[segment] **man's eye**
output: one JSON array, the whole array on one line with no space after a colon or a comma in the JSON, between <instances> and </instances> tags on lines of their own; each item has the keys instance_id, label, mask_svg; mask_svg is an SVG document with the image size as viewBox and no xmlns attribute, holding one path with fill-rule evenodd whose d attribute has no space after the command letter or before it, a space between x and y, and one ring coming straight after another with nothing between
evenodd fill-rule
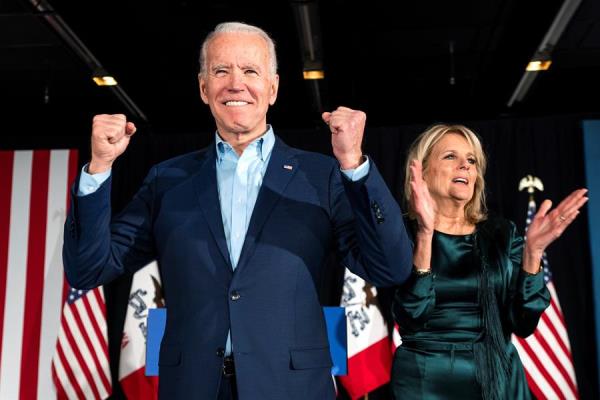
<instances>
[{"instance_id":1,"label":"man's eye","mask_svg":"<svg viewBox=\"0 0 600 400\"><path fill-rule=\"evenodd\" d=\"M226 74L226 70L222 69L218 69L214 71L214 74L218 76L222 76L222 75Z\"/></svg>"},{"instance_id":2,"label":"man's eye","mask_svg":"<svg viewBox=\"0 0 600 400\"><path fill-rule=\"evenodd\" d=\"M252 75L256 75L258 74L256 70L250 69L249 69L245 71L245 74Z\"/></svg>"}]
</instances>

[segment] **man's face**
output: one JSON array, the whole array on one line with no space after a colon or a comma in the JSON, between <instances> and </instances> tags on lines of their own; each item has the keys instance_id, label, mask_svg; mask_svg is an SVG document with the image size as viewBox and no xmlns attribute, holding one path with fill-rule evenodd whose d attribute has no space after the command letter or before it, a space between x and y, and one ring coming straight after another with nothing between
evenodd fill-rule
<instances>
[{"instance_id":1,"label":"man's face","mask_svg":"<svg viewBox=\"0 0 600 400\"><path fill-rule=\"evenodd\" d=\"M255 34L247 33L220 33L208 44L206 60L206 72L200 76L200 87L201 97L204 103L208 104L215 119L218 131L224 140L239 143L247 143L266 132L266 116L269 105L273 105L276 99L279 79L278 75L272 75L267 44L264 39Z\"/></svg>"}]
</instances>

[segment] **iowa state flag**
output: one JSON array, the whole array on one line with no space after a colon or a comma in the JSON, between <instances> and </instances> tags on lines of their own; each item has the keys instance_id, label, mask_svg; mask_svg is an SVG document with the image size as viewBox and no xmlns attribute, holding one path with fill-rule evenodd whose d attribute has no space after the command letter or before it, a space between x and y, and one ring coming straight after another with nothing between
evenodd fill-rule
<instances>
[{"instance_id":1,"label":"iowa state flag","mask_svg":"<svg viewBox=\"0 0 600 400\"><path fill-rule=\"evenodd\" d=\"M348 352L348 375L339 377L340 381L353 400L361 397L389 382L392 360L387 325L381 313L377 299L377 289L346 269L345 274L341 305L346 308Z\"/></svg>"},{"instance_id":2,"label":"iowa state flag","mask_svg":"<svg viewBox=\"0 0 600 400\"><path fill-rule=\"evenodd\" d=\"M119 368L119 380L123 390L129 400L140 399L149 400L158 399L158 376L145 376L147 324L148 309L153 308L164 307L164 302L157 262L152 262L140 270L134 275L131 287L122 340Z\"/></svg>"}]
</instances>

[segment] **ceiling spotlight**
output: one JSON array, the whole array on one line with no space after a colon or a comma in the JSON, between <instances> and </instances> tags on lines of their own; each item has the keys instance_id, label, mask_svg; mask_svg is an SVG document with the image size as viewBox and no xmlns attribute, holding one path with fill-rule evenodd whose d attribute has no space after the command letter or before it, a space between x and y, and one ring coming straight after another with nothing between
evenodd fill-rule
<instances>
[{"instance_id":1,"label":"ceiling spotlight","mask_svg":"<svg viewBox=\"0 0 600 400\"><path fill-rule=\"evenodd\" d=\"M117 86L118 84L115 78L109 75L104 75L98 76L94 75L92 79L99 86Z\"/></svg>"},{"instance_id":2,"label":"ceiling spotlight","mask_svg":"<svg viewBox=\"0 0 600 400\"><path fill-rule=\"evenodd\" d=\"M544 60L542 61L530 61L526 67L526 71L545 71L549 69L553 61L549 60Z\"/></svg>"},{"instance_id":3,"label":"ceiling spotlight","mask_svg":"<svg viewBox=\"0 0 600 400\"><path fill-rule=\"evenodd\" d=\"M93 81L99 86L117 86L118 84L115 78L108 73L104 68L100 67L96 68L92 76Z\"/></svg>"},{"instance_id":4,"label":"ceiling spotlight","mask_svg":"<svg viewBox=\"0 0 600 400\"><path fill-rule=\"evenodd\" d=\"M325 78L325 74L323 70L304 70L303 72L303 76L304 80L314 80L323 79Z\"/></svg>"}]
</instances>

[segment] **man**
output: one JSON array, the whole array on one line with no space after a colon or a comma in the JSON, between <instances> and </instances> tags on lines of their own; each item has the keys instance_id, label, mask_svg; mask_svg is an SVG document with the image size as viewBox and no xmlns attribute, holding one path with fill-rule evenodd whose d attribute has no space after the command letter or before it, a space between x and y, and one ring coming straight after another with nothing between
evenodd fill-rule
<instances>
[{"instance_id":1,"label":"man","mask_svg":"<svg viewBox=\"0 0 600 400\"><path fill-rule=\"evenodd\" d=\"M347 268L377 285L401 284L411 272L412 256L399 208L373 164L362 155L361 146L366 114L343 107L322 116L331 128L334 159L288 147L276 137L266 121L267 109L277 100L278 80L274 44L265 32L256 27L237 23L220 24L203 43L199 79L202 100L209 105L217 127L214 146L169 160L152 168L141 189L121 214L110 221L110 169L114 160L125 150L136 127L122 115L101 115L94 118L92 133L92 159L81 174L65 231L64 259L67 276L73 287L89 288L106 283L124 273L132 273L153 259L159 261L169 315L160 351L160 397L164 399L326 399L334 397L329 349L325 325L316 289L329 251L335 246Z\"/></svg>"}]
</instances>

